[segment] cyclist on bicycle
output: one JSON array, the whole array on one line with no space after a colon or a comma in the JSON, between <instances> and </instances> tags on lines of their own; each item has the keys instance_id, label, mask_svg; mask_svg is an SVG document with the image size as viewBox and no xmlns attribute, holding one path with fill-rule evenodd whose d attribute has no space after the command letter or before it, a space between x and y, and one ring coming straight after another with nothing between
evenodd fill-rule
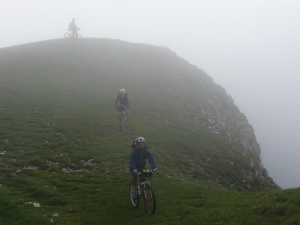
<instances>
[{"instance_id":1,"label":"cyclist on bicycle","mask_svg":"<svg viewBox=\"0 0 300 225\"><path fill-rule=\"evenodd\" d=\"M137 194L137 181L138 175L136 174L144 169L145 169L147 159L149 163L153 172L157 170L156 164L154 159L152 155L145 145L145 138L143 137L137 137L135 143L135 147L134 145L130 156L129 165L133 180L132 190L134 198L136 198Z\"/></svg>"},{"instance_id":2,"label":"cyclist on bicycle","mask_svg":"<svg viewBox=\"0 0 300 225\"><path fill-rule=\"evenodd\" d=\"M122 87L119 91L118 95L115 101L115 106L118 112L120 112L124 110L124 106L125 107L125 111L127 116L127 121L129 120L128 117L129 102L128 95L125 89L123 88Z\"/></svg>"},{"instance_id":3,"label":"cyclist on bicycle","mask_svg":"<svg viewBox=\"0 0 300 225\"><path fill-rule=\"evenodd\" d=\"M75 23L75 19L73 18L71 23L69 25L69 29L68 30L72 32L72 35L73 37L77 35L77 31L81 29L77 27Z\"/></svg>"}]
</instances>

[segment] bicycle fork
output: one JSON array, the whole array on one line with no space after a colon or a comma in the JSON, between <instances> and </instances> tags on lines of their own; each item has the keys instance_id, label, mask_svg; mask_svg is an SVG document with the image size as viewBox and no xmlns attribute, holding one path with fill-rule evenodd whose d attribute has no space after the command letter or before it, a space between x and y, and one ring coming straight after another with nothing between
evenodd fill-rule
<instances>
[{"instance_id":1,"label":"bicycle fork","mask_svg":"<svg viewBox=\"0 0 300 225\"><path fill-rule=\"evenodd\" d=\"M144 183L140 183L139 185L138 183L138 193L141 198L144 192Z\"/></svg>"}]
</instances>

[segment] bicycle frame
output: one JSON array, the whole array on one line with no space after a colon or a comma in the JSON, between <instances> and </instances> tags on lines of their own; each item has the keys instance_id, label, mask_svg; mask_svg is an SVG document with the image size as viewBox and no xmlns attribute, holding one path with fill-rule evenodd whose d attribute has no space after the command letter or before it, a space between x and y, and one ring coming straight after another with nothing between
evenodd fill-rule
<instances>
[{"instance_id":1,"label":"bicycle frame","mask_svg":"<svg viewBox=\"0 0 300 225\"><path fill-rule=\"evenodd\" d=\"M148 187L146 186L150 186L150 181L148 181L147 182L146 177L151 177L152 175L152 171L148 170L146 170L148 171L138 172L137 176L138 174L138 181L137 185L138 191L139 196L141 197L142 192ZM141 175L146 175L144 176Z\"/></svg>"},{"instance_id":2,"label":"bicycle frame","mask_svg":"<svg viewBox=\"0 0 300 225\"><path fill-rule=\"evenodd\" d=\"M154 213L156 209L156 200L155 195L153 189L150 184L150 182L146 180L147 177L151 177L152 175L152 171L150 170L145 170L138 172L138 176L137 189L138 195L135 199L132 197L131 190L132 181L131 180L129 189L130 195L130 199L133 206L133 207L137 208L139 206L139 202L142 198L143 200L145 209L147 214L154 214Z\"/></svg>"}]
</instances>

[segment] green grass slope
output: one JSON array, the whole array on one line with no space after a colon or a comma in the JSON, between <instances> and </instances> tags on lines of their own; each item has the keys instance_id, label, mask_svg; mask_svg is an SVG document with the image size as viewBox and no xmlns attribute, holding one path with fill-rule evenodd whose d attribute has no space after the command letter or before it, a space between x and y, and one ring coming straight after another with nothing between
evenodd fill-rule
<instances>
[{"instance_id":1,"label":"green grass slope","mask_svg":"<svg viewBox=\"0 0 300 225\"><path fill-rule=\"evenodd\" d=\"M265 179L253 179L247 175L254 165L260 165L260 157L235 146L223 136L213 131L203 123L197 123L192 119L200 109L189 101L196 95L213 95L218 92L217 87L207 75L166 49L152 46L128 43L117 40L101 39L85 39L81 40L54 40L0 49L0 185L1 218L2 224L185 224L297 224L299 211L299 190L277 190L275 185L265 170L259 171ZM128 202L127 186L131 176L128 170L129 145L136 136L144 136L157 162L159 170L151 180L157 195L157 213L153 216L146 216L142 206L138 209L133 209ZM114 108L114 101L119 87L124 87L128 90L130 99L130 122L126 130L122 133L118 126L118 114ZM33 203L39 203L41 207L35 207Z\"/></svg>"}]
</instances>

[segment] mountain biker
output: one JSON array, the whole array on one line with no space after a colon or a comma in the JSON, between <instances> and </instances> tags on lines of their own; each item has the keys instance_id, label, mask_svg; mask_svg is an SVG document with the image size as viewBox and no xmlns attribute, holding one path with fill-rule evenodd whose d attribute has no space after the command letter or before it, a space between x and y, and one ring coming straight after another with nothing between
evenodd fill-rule
<instances>
[{"instance_id":1,"label":"mountain biker","mask_svg":"<svg viewBox=\"0 0 300 225\"><path fill-rule=\"evenodd\" d=\"M81 29L77 27L75 23L75 19L73 18L71 23L69 25L69 29L67 30L71 31L73 36L77 35L77 31Z\"/></svg>"},{"instance_id":2,"label":"mountain biker","mask_svg":"<svg viewBox=\"0 0 300 225\"><path fill-rule=\"evenodd\" d=\"M125 106L125 110L127 117L127 121L129 120L128 117L129 102L128 95L125 89L123 88L122 87L119 91L119 92L115 101L115 106L118 112L124 111L123 110Z\"/></svg>"},{"instance_id":3,"label":"mountain biker","mask_svg":"<svg viewBox=\"0 0 300 225\"><path fill-rule=\"evenodd\" d=\"M145 138L143 137L137 137L135 143L135 147L134 145L130 155L129 166L130 170L132 174L133 181L132 188L132 193L135 199L137 195L137 177L138 179L137 173L142 170L145 169L147 159L149 163L153 172L157 170L156 164L154 159L152 155L148 149L145 145Z\"/></svg>"}]
</instances>

